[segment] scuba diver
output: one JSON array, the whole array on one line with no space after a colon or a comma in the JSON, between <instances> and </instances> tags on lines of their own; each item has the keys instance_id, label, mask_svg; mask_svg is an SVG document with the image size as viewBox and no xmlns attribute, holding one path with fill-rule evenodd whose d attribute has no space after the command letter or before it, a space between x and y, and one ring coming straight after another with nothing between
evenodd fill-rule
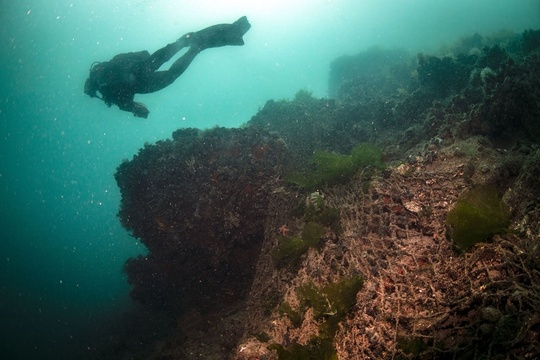
<instances>
[{"instance_id":1,"label":"scuba diver","mask_svg":"<svg viewBox=\"0 0 540 360\"><path fill-rule=\"evenodd\" d=\"M176 41L171 43L151 54L147 51L133 52L116 55L110 61L102 62L94 62L91 67L89 77L85 82L84 93L93 98L96 97L102 100L110 107L114 104L124 111L132 112L135 117L147 118L149 111L144 104L134 101L134 95L150 93L161 90L174 82L188 67L198 53L205 49L230 45L244 46L243 35L252 27L245 15L233 23L215 25L196 32L187 33ZM172 64L168 70L157 71L161 66L170 59L184 47L189 47L188 51Z\"/></svg>"}]
</instances>

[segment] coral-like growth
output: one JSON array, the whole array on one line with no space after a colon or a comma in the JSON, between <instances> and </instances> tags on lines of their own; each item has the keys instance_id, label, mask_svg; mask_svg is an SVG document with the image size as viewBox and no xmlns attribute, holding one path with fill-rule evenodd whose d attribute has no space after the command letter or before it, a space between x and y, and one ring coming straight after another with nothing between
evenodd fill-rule
<instances>
[{"instance_id":1,"label":"coral-like growth","mask_svg":"<svg viewBox=\"0 0 540 360\"><path fill-rule=\"evenodd\" d=\"M488 240L492 235L503 232L509 224L509 214L504 203L499 198L496 188L492 186L477 186L468 191L459 198L454 208L448 214L446 222L449 236L460 250L466 251L477 243Z\"/></svg>"}]
</instances>

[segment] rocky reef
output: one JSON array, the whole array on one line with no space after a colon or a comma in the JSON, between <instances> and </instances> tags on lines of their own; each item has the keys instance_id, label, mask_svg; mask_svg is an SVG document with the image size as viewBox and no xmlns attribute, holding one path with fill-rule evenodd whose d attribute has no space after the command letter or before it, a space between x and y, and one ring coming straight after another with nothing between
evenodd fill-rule
<instances>
[{"instance_id":1,"label":"rocky reef","mask_svg":"<svg viewBox=\"0 0 540 360\"><path fill-rule=\"evenodd\" d=\"M249 289L264 233L263 225L269 197L273 192L286 160L285 144L276 136L254 129L230 129L216 128L211 130L182 129L173 133L172 139L145 146L132 160L122 163L114 174L123 195L119 216L121 223L148 248L148 254L127 260L125 268L132 291L132 298L146 305L178 315L194 308L202 312L244 297Z\"/></svg>"},{"instance_id":2,"label":"rocky reef","mask_svg":"<svg viewBox=\"0 0 540 360\"><path fill-rule=\"evenodd\" d=\"M328 99L318 99L301 89L292 100L270 100L242 129L177 130L170 139L146 146L131 160L120 165L115 176L122 194L120 222L149 249L147 255L128 260L125 267L133 298L152 311L167 313L175 322L168 334L148 345L139 358L156 359L445 359L532 358L540 353L540 223L540 144L540 31L530 30L520 34L504 32L490 36L475 35L459 40L439 55L419 54L412 56L404 51L373 48L359 54L336 59L331 65ZM467 225L483 229L478 237L463 245L456 234L468 234ZM100 358L119 358L130 350L119 347ZM490 189L485 199L470 189ZM492 208L498 208L501 221L493 221ZM357 160L369 152L369 161Z\"/></svg>"}]
</instances>

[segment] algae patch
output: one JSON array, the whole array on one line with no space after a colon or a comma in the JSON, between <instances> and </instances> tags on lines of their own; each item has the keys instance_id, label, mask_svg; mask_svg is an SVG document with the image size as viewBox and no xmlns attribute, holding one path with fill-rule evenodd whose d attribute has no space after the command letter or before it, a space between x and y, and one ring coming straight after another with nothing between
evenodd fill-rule
<instances>
[{"instance_id":1,"label":"algae patch","mask_svg":"<svg viewBox=\"0 0 540 360\"><path fill-rule=\"evenodd\" d=\"M319 330L319 337L323 339L333 338L339 324L346 316L356 303L356 295L363 285L363 279L360 275L351 278L342 280L338 282L331 283L321 288L316 287L314 284L307 284L302 286L297 289L297 294L301 301L301 307L307 308L312 307L315 320L320 321Z\"/></svg>"},{"instance_id":2,"label":"algae patch","mask_svg":"<svg viewBox=\"0 0 540 360\"><path fill-rule=\"evenodd\" d=\"M483 185L477 186L463 194L458 200L454 208L448 214L446 222L447 234L461 251L466 251L477 243L488 240L492 235L505 232L510 222L510 215L506 206L500 199L494 186Z\"/></svg>"},{"instance_id":3,"label":"algae patch","mask_svg":"<svg viewBox=\"0 0 540 360\"><path fill-rule=\"evenodd\" d=\"M307 345L301 345L294 342L285 347L279 344L271 344L268 349L277 351L279 360L299 359L338 360L337 352L333 345L334 337L339 325L351 311L356 303L356 295L363 285L363 278L359 276L341 280L341 281L329 284L323 287L317 287L312 283L304 284L295 290L300 303L299 308L295 310L285 301L280 308L281 313L288 316L296 327L300 326L307 309L312 308L314 318L318 323L318 336L313 336Z\"/></svg>"},{"instance_id":4,"label":"algae patch","mask_svg":"<svg viewBox=\"0 0 540 360\"><path fill-rule=\"evenodd\" d=\"M313 168L308 174L299 173L295 173L289 176L289 182L294 183L306 189L315 189L320 186L326 185L330 186L345 183L360 169L370 166L381 170L384 166L382 159L382 152L376 147L366 144L358 144L352 151L350 155L344 155L319 149L315 150L310 162Z\"/></svg>"},{"instance_id":5,"label":"algae patch","mask_svg":"<svg viewBox=\"0 0 540 360\"><path fill-rule=\"evenodd\" d=\"M306 252L311 247L316 247L326 232L325 228L321 225L314 222L308 222L304 227L302 231L301 237L296 237L280 236L278 239L278 246L272 250L272 259L279 267L289 263L295 264L299 260L300 256Z\"/></svg>"}]
</instances>

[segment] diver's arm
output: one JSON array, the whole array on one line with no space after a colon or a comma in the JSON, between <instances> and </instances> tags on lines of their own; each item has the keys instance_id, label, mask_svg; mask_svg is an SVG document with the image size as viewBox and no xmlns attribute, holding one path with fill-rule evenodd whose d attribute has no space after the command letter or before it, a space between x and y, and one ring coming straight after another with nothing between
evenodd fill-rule
<instances>
[{"instance_id":1,"label":"diver's arm","mask_svg":"<svg viewBox=\"0 0 540 360\"><path fill-rule=\"evenodd\" d=\"M132 112L135 117L147 118L149 113L149 111L144 104L138 102L132 101L127 103L117 104L120 109L125 111Z\"/></svg>"},{"instance_id":2,"label":"diver's arm","mask_svg":"<svg viewBox=\"0 0 540 360\"><path fill-rule=\"evenodd\" d=\"M144 104L134 101L134 94L132 90L129 86L120 86L110 87L108 86L99 90L102 94L102 99L110 108L113 104L118 106L118 108L124 111L131 112L135 117L148 118L149 111Z\"/></svg>"}]
</instances>

